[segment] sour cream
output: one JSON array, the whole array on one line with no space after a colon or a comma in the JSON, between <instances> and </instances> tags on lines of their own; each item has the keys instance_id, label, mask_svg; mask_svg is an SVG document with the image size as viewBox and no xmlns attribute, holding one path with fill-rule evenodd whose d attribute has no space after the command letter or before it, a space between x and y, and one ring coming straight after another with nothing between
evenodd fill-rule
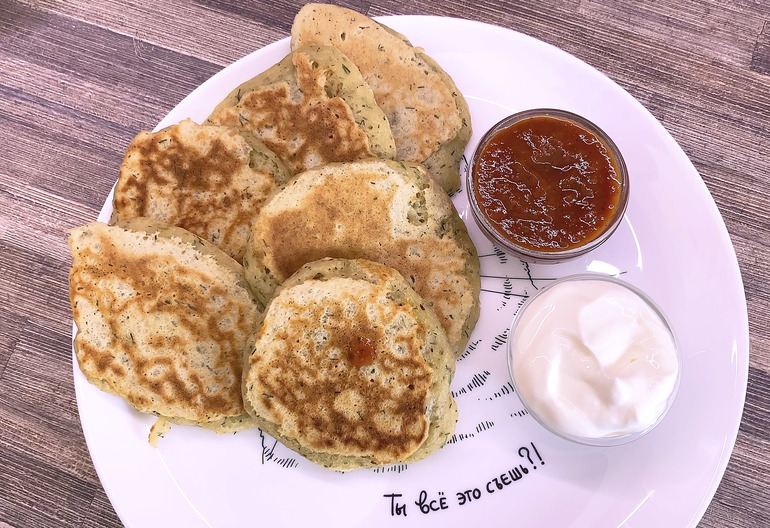
<instances>
[{"instance_id":1,"label":"sour cream","mask_svg":"<svg viewBox=\"0 0 770 528\"><path fill-rule=\"evenodd\" d=\"M620 443L641 436L660 421L672 403L678 387L680 372L680 359L673 333L659 310L642 293L619 280L597 275L579 275L559 280L542 290L522 307L514 322L509 339L509 365L516 391L532 415L552 431L577 441L604 444Z\"/></svg>"}]
</instances>

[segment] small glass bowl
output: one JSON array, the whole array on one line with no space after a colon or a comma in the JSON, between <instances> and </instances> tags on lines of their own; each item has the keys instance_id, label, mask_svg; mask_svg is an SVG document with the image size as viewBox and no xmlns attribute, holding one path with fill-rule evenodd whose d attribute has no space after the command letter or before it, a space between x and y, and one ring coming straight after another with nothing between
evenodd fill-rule
<instances>
[{"instance_id":1,"label":"small glass bowl","mask_svg":"<svg viewBox=\"0 0 770 528\"><path fill-rule=\"evenodd\" d=\"M654 429L657 425L661 423L675 401L678 392L682 374L682 360L675 334L668 320L660 309L649 296L637 288L621 280L611 276L594 273L581 273L560 278L539 291L522 304L514 318L508 334L507 355L509 375L515 391L528 413L548 431L564 439L581 444L600 447L615 446L629 443L642 437ZM666 400L665 406L656 419L642 429L634 431L605 436L597 436L577 435L563 430L543 417L532 405L517 384L513 358L513 347L518 325L523 320L527 310L536 300L547 292L568 282L587 281L604 281L619 285L638 297L656 315L671 338L676 356L677 367L676 376L672 389Z\"/></svg>"},{"instance_id":2,"label":"small glass bowl","mask_svg":"<svg viewBox=\"0 0 770 528\"><path fill-rule=\"evenodd\" d=\"M622 221L628 203L629 189L629 179L626 165L619 149L609 136L596 125L579 115L563 110L545 108L525 110L506 117L495 125L483 136L474 152L469 164L466 183L471 211L478 226L488 239L505 251L523 260L538 263L556 263L566 261L585 254L599 246L609 238ZM570 122L590 132L599 139L614 160L618 175L622 181L618 204L611 220L599 234L578 246L563 250L552 251L531 249L517 244L504 236L489 220L479 205L476 195L476 164L484 149L497 133L527 119L537 117L548 117Z\"/></svg>"}]
</instances>

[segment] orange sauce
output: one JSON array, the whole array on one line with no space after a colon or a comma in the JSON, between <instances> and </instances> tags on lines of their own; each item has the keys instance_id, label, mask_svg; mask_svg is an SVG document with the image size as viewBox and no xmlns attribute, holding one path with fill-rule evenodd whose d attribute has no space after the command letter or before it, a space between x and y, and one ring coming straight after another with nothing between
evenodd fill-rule
<instances>
[{"instance_id":1,"label":"orange sauce","mask_svg":"<svg viewBox=\"0 0 770 528\"><path fill-rule=\"evenodd\" d=\"M356 367L361 367L370 365L374 362L375 354L375 349L372 342L369 338L359 337L350 341L348 348L348 360Z\"/></svg>"},{"instance_id":2,"label":"orange sauce","mask_svg":"<svg viewBox=\"0 0 770 528\"><path fill-rule=\"evenodd\" d=\"M476 185L473 191L479 208L495 230L514 244L532 250L552 252L576 248L598 237L610 223L617 209L621 193L621 177L617 162L603 142L592 133L572 121L550 116L540 116L525 119L497 132L476 158L474 169Z\"/></svg>"}]
</instances>

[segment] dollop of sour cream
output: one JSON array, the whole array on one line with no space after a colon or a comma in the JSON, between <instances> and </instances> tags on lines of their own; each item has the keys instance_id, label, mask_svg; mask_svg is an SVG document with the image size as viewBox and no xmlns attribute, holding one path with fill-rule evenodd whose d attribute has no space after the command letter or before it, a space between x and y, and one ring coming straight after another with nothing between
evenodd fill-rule
<instances>
[{"instance_id":1,"label":"dollop of sour cream","mask_svg":"<svg viewBox=\"0 0 770 528\"><path fill-rule=\"evenodd\" d=\"M545 425L558 433L585 439L613 438L646 431L666 412L678 386L680 363L675 340L669 327L659 312L642 297L619 281L601 278L576 278L555 283L530 300L518 315L509 341L510 365L515 387L526 406Z\"/></svg>"}]
</instances>

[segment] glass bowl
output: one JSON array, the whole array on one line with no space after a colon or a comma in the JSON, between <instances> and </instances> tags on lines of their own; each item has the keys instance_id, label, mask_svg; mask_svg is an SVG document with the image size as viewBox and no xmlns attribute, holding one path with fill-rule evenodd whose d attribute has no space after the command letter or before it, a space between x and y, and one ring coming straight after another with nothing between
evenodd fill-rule
<instances>
[{"instance_id":1,"label":"glass bowl","mask_svg":"<svg viewBox=\"0 0 770 528\"><path fill-rule=\"evenodd\" d=\"M508 116L490 129L481 139L471 159L466 180L471 211L478 226L491 241L505 251L523 260L540 263L556 263L572 259L593 250L608 239L621 222L628 202L629 188L628 172L622 155L612 139L592 122L574 113L556 109L531 109ZM565 156L556 163L565 163L591 153L592 145L599 144L593 152L595 163L608 173L601 183L590 183L604 187L612 185L612 195L617 197L617 203L611 201L606 212L591 204L592 209L573 209L573 214L559 214L576 203L581 204L599 194L584 190L595 177L592 172L580 172L580 163L559 167L546 174L548 164L541 160L554 160L550 141L563 150ZM507 143L505 152L500 145L518 126L550 126L554 133L566 134L563 141L556 136L536 136L540 143L519 140ZM549 209L542 209L542 200L535 199L533 193L547 188L551 189ZM523 241L562 233L561 241L538 239L541 247L528 245ZM510 193L515 193L531 183L534 177L541 180L522 192L531 195L512 198ZM540 234L520 233L506 234L505 229L538 229ZM600 223L587 234L576 232L592 222ZM525 169L520 165L534 159L539 157L536 163ZM558 247L546 247L541 244L559 244ZM561 178L563 173L565 179L557 183L553 178ZM487 150L491 142L493 151Z\"/></svg>"},{"instance_id":2,"label":"glass bowl","mask_svg":"<svg viewBox=\"0 0 770 528\"><path fill-rule=\"evenodd\" d=\"M509 373L515 390L529 414L552 433L571 441L594 446L613 446L627 443L640 438L655 428L665 417L676 398L682 371L681 356L673 330L660 308L641 290L619 279L605 275L584 273L558 279L529 298L518 310L509 332L507 352Z\"/></svg>"}]
</instances>

